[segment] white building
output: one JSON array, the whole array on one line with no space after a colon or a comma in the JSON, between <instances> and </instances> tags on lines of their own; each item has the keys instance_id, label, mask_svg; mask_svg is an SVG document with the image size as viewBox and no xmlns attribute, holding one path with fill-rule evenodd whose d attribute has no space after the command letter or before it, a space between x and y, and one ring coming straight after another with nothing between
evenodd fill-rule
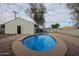
<instances>
[{"instance_id":1,"label":"white building","mask_svg":"<svg viewBox=\"0 0 79 59\"><path fill-rule=\"evenodd\" d=\"M34 33L34 23L19 17L17 17L17 18L3 24L2 23L3 27L6 27L4 29L4 33L7 34L21 34Z\"/></svg>"}]
</instances>

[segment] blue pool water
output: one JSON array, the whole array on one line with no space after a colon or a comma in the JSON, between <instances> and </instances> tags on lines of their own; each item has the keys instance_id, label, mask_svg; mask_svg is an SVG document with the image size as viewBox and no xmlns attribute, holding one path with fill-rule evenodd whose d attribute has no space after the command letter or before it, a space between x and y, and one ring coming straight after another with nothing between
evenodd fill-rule
<instances>
[{"instance_id":1,"label":"blue pool water","mask_svg":"<svg viewBox=\"0 0 79 59\"><path fill-rule=\"evenodd\" d=\"M46 51L50 49L50 48L54 48L55 47L57 43L55 39L49 35L47 34L35 34L37 35L32 35L27 37L22 40L22 44L26 46L26 47L36 51Z\"/></svg>"}]
</instances>

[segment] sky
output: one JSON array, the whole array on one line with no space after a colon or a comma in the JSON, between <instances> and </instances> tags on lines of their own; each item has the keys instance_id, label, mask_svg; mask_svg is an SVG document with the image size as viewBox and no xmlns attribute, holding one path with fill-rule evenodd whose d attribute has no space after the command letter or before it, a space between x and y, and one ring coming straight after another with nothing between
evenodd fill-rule
<instances>
[{"instance_id":1,"label":"sky","mask_svg":"<svg viewBox=\"0 0 79 59\"><path fill-rule=\"evenodd\" d=\"M60 27L66 26L70 26L74 25L75 22L71 20L72 15L70 15L70 11L71 12L68 8L67 10L66 4L63 3L63 4L58 3L60 4L56 3L48 3L44 4L46 8L47 13L45 15L45 22L46 20L45 25L46 27L50 27L52 24L59 23L60 25ZM27 3L0 3L0 23L4 23L13 19L14 19L14 15L15 16L13 12L11 11L15 11L18 12L17 17L20 17L32 22L34 22L28 15L25 11L26 10L30 7L29 6Z\"/></svg>"}]
</instances>

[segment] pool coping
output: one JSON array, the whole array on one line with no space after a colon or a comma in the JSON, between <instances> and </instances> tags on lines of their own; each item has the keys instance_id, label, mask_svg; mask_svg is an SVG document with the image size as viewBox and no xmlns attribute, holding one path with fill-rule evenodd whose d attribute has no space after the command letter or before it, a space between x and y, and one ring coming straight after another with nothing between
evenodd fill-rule
<instances>
[{"instance_id":1,"label":"pool coping","mask_svg":"<svg viewBox=\"0 0 79 59\"><path fill-rule=\"evenodd\" d=\"M15 55L16 54L18 56L64 56L66 54L67 48L67 47L63 40L56 39L57 42L56 47L47 51L39 52L40 51L35 51L25 47L21 42L21 40L23 40L26 36L27 35L23 36L19 38L15 41L12 43L12 49ZM49 35L53 36L50 34L49 34Z\"/></svg>"}]
</instances>

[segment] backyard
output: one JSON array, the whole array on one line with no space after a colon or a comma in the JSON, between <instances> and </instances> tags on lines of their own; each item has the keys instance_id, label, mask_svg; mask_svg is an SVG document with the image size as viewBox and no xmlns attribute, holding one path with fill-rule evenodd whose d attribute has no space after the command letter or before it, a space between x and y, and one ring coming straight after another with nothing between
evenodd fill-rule
<instances>
[{"instance_id":1,"label":"backyard","mask_svg":"<svg viewBox=\"0 0 79 59\"><path fill-rule=\"evenodd\" d=\"M75 30L74 32L72 29L70 34L72 33L74 33L74 37L73 35L72 37L73 34L72 35L67 35L67 31L65 35L65 33L63 34L64 33L59 33L55 32L57 33L53 32L51 33L53 37L57 39L62 40L66 43L68 49L65 55L67 56L74 55L79 55L79 51L78 53L79 47L79 37L78 36L79 34L77 34L77 38L75 34L79 32L79 30ZM8 55L6 56L13 55L11 56L15 55L12 50L12 44L15 40L19 40L17 39L24 36L25 37L28 35L0 35L0 55L3 55L5 56ZM69 34L69 30L68 33ZM49 32L49 34L50 34L50 33Z\"/></svg>"}]
</instances>

